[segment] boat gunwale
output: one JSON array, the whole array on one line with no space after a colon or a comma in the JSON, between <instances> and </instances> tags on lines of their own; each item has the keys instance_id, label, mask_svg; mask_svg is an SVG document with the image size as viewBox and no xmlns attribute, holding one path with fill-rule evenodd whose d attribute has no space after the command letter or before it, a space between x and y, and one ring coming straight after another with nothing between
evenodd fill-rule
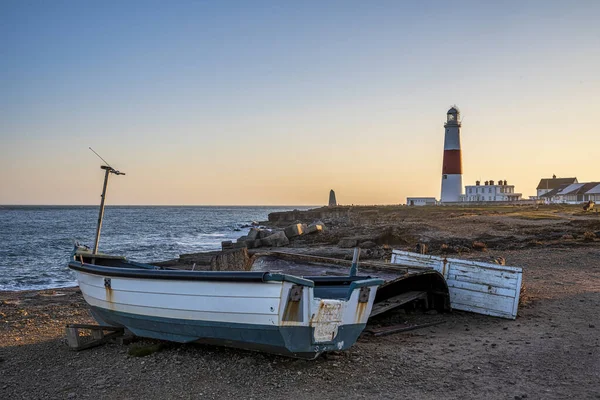
<instances>
[{"instance_id":1,"label":"boat gunwale","mask_svg":"<svg viewBox=\"0 0 600 400\"><path fill-rule=\"evenodd\" d=\"M314 287L314 282L310 280L291 275L278 273L247 271L198 271L176 270L167 270L160 267L153 267L157 269L144 268L139 266L135 268L109 267L84 263L77 261L70 261L67 266L73 270L85 273L110 277L165 280L200 281L243 282L258 282L262 283L275 282L289 282L310 287Z\"/></svg>"}]
</instances>

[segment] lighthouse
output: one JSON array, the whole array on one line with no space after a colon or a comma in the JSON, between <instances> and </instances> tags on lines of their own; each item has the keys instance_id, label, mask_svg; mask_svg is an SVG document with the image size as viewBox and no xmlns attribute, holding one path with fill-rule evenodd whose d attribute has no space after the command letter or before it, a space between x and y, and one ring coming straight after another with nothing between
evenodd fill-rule
<instances>
[{"instance_id":1,"label":"lighthouse","mask_svg":"<svg viewBox=\"0 0 600 400\"><path fill-rule=\"evenodd\" d=\"M442 174L441 195L440 202L458 202L462 193L462 161L460 139L460 129L461 125L460 118L460 112L456 106L448 109L446 123L444 124L445 130L444 150Z\"/></svg>"}]
</instances>

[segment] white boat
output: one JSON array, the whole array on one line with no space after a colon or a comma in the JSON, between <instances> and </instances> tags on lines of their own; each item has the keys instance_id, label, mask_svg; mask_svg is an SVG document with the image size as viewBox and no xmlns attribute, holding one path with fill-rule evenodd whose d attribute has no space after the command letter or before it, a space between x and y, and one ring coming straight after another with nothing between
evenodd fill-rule
<instances>
[{"instance_id":1,"label":"white boat","mask_svg":"<svg viewBox=\"0 0 600 400\"><path fill-rule=\"evenodd\" d=\"M108 165L102 165L105 175L94 249L76 245L68 267L74 271L84 298L91 308L91 313L100 325L127 329L138 336L186 343L199 342L264 351L296 357L312 359L326 351L347 349L353 345L364 328L371 312L377 289L383 280L356 276L356 262L351 270L351 276L325 277L301 277L279 273L243 271L185 271L128 261L124 257L107 255L97 252L102 224L107 185L110 175L125 175Z\"/></svg>"},{"instance_id":2,"label":"white boat","mask_svg":"<svg viewBox=\"0 0 600 400\"><path fill-rule=\"evenodd\" d=\"M171 270L145 264L130 262L121 257L108 257L77 251L68 267L74 270L85 300L90 305L92 314L100 325L127 328L138 336L185 343L198 342L263 351L301 358L312 359L327 351L348 349L355 342L365 326L371 312L377 289L383 280L356 276L302 278L290 275L266 272L196 271Z\"/></svg>"}]
</instances>

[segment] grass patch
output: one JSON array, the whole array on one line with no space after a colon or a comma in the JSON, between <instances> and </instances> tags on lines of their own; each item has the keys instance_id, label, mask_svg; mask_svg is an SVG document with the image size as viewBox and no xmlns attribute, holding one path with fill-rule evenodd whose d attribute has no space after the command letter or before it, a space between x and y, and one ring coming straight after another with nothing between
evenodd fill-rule
<instances>
[{"instance_id":1,"label":"grass patch","mask_svg":"<svg viewBox=\"0 0 600 400\"><path fill-rule=\"evenodd\" d=\"M165 345L161 343L156 343L154 344L135 344L130 346L128 350L128 354L133 357L144 357L163 350L165 347Z\"/></svg>"},{"instance_id":2,"label":"grass patch","mask_svg":"<svg viewBox=\"0 0 600 400\"><path fill-rule=\"evenodd\" d=\"M526 212L515 212L513 213L506 214L507 216L514 217L527 220L559 220L564 218L555 214L546 213Z\"/></svg>"}]
</instances>

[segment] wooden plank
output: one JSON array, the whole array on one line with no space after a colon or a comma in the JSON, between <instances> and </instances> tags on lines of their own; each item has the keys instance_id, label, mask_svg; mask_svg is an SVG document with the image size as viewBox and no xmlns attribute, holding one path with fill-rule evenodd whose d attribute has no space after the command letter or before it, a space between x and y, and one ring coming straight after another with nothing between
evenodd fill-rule
<instances>
[{"instance_id":1,"label":"wooden plank","mask_svg":"<svg viewBox=\"0 0 600 400\"><path fill-rule=\"evenodd\" d=\"M377 337L381 336L385 336L391 334L403 332L429 327L442 324L447 321L437 321L435 322L416 325L411 325L401 324L385 327L373 329L365 330L365 332L370 333Z\"/></svg>"},{"instance_id":2,"label":"wooden plank","mask_svg":"<svg viewBox=\"0 0 600 400\"><path fill-rule=\"evenodd\" d=\"M393 250L391 261L392 264L396 264L404 266L419 268L432 268L438 270L439 273L443 263L443 259L439 257L428 255L423 255L415 253L404 252Z\"/></svg>"},{"instance_id":3,"label":"wooden plank","mask_svg":"<svg viewBox=\"0 0 600 400\"><path fill-rule=\"evenodd\" d=\"M485 268L466 265L455 264L448 264L448 272L456 274L467 274L476 276L482 279L492 278L496 278L500 284L506 283L506 280L510 280L517 281L517 273L512 271L506 271L490 270Z\"/></svg>"},{"instance_id":4,"label":"wooden plank","mask_svg":"<svg viewBox=\"0 0 600 400\"><path fill-rule=\"evenodd\" d=\"M450 280L450 278L447 282L448 286L472 291L476 292L487 293L514 298L516 293L514 288L509 289L485 284L473 283L464 281L456 280Z\"/></svg>"},{"instance_id":5,"label":"wooden plank","mask_svg":"<svg viewBox=\"0 0 600 400\"><path fill-rule=\"evenodd\" d=\"M483 273L475 274L469 274L465 273L461 274L456 274L451 271L447 277L447 281L457 281L471 283L476 284L487 285L499 288L510 289L514 289L516 286L517 280L516 278L511 280L503 278L499 278L491 276L487 276Z\"/></svg>"},{"instance_id":6,"label":"wooden plank","mask_svg":"<svg viewBox=\"0 0 600 400\"><path fill-rule=\"evenodd\" d=\"M419 299L427 299L427 292L421 291L410 291L390 298L382 302L375 304L372 309L371 313L369 317L373 317L375 316L399 307L406 304Z\"/></svg>"}]
</instances>

